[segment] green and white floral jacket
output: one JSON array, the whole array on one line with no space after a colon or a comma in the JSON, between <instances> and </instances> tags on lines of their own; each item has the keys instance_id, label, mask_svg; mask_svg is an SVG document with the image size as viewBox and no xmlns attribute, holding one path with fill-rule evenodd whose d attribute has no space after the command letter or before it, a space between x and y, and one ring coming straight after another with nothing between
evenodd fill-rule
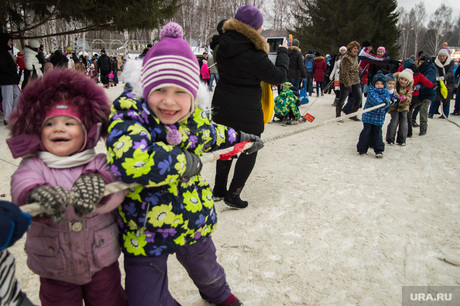
<instances>
[{"instance_id":1,"label":"green and white floral jacket","mask_svg":"<svg viewBox=\"0 0 460 306\"><path fill-rule=\"evenodd\" d=\"M142 98L137 97L134 93L127 91L114 101L110 118L109 135L106 142L107 150L107 159L113 173L126 183L136 182L140 185L131 189L118 209L121 245L125 256L158 256L165 253L171 253L178 247L195 243L200 238L209 236L215 228L217 220L212 191L208 182L199 174L187 180L182 178L186 167L186 160L182 148L199 156L204 153L236 145L239 135L234 129L212 122L209 112L197 107L192 115L182 122L167 126L163 125L149 108ZM182 136L181 143L176 146L168 144L166 135L170 130L178 130Z\"/></svg>"}]
</instances>

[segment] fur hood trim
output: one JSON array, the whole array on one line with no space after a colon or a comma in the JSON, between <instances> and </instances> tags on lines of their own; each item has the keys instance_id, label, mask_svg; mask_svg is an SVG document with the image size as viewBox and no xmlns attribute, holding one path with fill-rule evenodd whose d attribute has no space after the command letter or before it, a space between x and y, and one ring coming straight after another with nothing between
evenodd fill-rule
<instances>
[{"instance_id":1,"label":"fur hood trim","mask_svg":"<svg viewBox=\"0 0 460 306\"><path fill-rule=\"evenodd\" d=\"M82 73L68 69L54 69L44 76L30 83L21 94L17 102L17 106L11 114L9 118L8 126L11 136L28 135L40 135L46 114L58 102L66 101L79 110L81 117L81 121L87 132L99 123L101 123L101 136L106 138L108 126L108 118L110 114L110 103L103 88L97 85L95 81L91 79Z\"/></svg>"},{"instance_id":2,"label":"fur hood trim","mask_svg":"<svg viewBox=\"0 0 460 306\"><path fill-rule=\"evenodd\" d=\"M293 50L297 52L301 53L301 49L299 47L295 46L291 46L287 48L289 49L287 50Z\"/></svg>"},{"instance_id":3,"label":"fur hood trim","mask_svg":"<svg viewBox=\"0 0 460 306\"><path fill-rule=\"evenodd\" d=\"M124 81L130 85L134 94L138 97L144 99L143 90L141 80L141 75L143 60L141 59L128 59L125 63L123 68L122 77ZM196 106L204 110L209 110L211 106L211 100L208 88L203 82L200 82L195 103Z\"/></svg>"},{"instance_id":4,"label":"fur hood trim","mask_svg":"<svg viewBox=\"0 0 460 306\"><path fill-rule=\"evenodd\" d=\"M435 65L441 68L443 68L447 66L451 63L451 59L452 60L450 56L448 56L445 62L443 63L445 64L441 63L441 62L438 58L437 56L435 60L435 62L434 60Z\"/></svg>"},{"instance_id":5,"label":"fur hood trim","mask_svg":"<svg viewBox=\"0 0 460 306\"><path fill-rule=\"evenodd\" d=\"M315 57L314 60L317 61L321 60L325 60L326 59L322 56L318 56L320 57Z\"/></svg>"},{"instance_id":6,"label":"fur hood trim","mask_svg":"<svg viewBox=\"0 0 460 306\"><path fill-rule=\"evenodd\" d=\"M262 51L266 52L268 54L269 50L269 46L264 37L260 35L257 31L250 26L234 18L231 18L225 22L222 29L224 33L229 30L233 30L242 34L252 41L254 44L256 49Z\"/></svg>"}]
</instances>

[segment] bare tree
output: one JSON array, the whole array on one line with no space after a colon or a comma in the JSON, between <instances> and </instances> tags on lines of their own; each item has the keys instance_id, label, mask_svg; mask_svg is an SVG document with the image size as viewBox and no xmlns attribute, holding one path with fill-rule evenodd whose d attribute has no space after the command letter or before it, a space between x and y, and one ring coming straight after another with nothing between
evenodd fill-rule
<instances>
[{"instance_id":1,"label":"bare tree","mask_svg":"<svg viewBox=\"0 0 460 306\"><path fill-rule=\"evenodd\" d=\"M423 1L420 1L415 7L410 10L409 17L411 25L411 28L413 28L414 34L413 40L414 46L414 54L418 52L421 38L426 30L425 25L424 27L424 22L426 18L426 11L425 6Z\"/></svg>"},{"instance_id":2,"label":"bare tree","mask_svg":"<svg viewBox=\"0 0 460 306\"><path fill-rule=\"evenodd\" d=\"M428 35L426 42L429 48L429 52L435 54L440 47L443 41L448 41L453 35L452 11L453 11L452 7L446 6L443 2L440 7L431 15L428 24Z\"/></svg>"}]
</instances>

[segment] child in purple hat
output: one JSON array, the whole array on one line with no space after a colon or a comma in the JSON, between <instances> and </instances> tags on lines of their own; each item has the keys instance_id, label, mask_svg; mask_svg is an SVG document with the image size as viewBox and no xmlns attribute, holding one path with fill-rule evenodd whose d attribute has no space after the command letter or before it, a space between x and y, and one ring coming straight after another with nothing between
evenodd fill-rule
<instances>
[{"instance_id":1,"label":"child in purple hat","mask_svg":"<svg viewBox=\"0 0 460 306\"><path fill-rule=\"evenodd\" d=\"M160 305L179 305L168 290L167 259L174 253L197 287L203 299L218 305L243 305L231 292L224 270L217 261L216 248L211 237L216 225L217 219L212 192L209 184L200 174L202 166L200 157L203 153L233 146L239 141L252 140L254 145L244 153L250 154L261 148L264 143L256 136L236 131L229 127L212 122L210 114L210 101L207 86L200 82L200 72L198 62L189 45L183 38L182 28L176 23L170 22L163 27L160 33L160 41L147 52L142 61L126 61L123 76L132 85L132 91L128 90L114 101L110 119L109 136L106 143L108 161L114 171L124 183L137 183L141 185L129 191L118 211L126 276L125 287L129 305L143 306Z\"/></svg>"}]
</instances>

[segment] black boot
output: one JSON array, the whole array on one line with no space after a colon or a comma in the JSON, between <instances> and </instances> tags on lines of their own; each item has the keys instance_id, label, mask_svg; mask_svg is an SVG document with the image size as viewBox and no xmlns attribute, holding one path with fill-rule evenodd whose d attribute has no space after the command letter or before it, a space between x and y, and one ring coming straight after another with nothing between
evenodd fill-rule
<instances>
[{"instance_id":1,"label":"black boot","mask_svg":"<svg viewBox=\"0 0 460 306\"><path fill-rule=\"evenodd\" d=\"M332 102L332 106L336 107L339 100L338 98L335 98L333 104Z\"/></svg>"},{"instance_id":2,"label":"black boot","mask_svg":"<svg viewBox=\"0 0 460 306\"><path fill-rule=\"evenodd\" d=\"M245 208L248 206L248 202L241 199L240 196L242 189L243 188L238 188L234 191L230 191L230 189L226 194L223 202L229 206L236 208Z\"/></svg>"},{"instance_id":3,"label":"black boot","mask_svg":"<svg viewBox=\"0 0 460 306\"><path fill-rule=\"evenodd\" d=\"M419 137L420 136L421 136L425 135L427 131L425 130L427 129L420 129Z\"/></svg>"},{"instance_id":4,"label":"black boot","mask_svg":"<svg viewBox=\"0 0 460 306\"><path fill-rule=\"evenodd\" d=\"M336 106L336 118L341 116L342 108L343 107Z\"/></svg>"}]
</instances>

